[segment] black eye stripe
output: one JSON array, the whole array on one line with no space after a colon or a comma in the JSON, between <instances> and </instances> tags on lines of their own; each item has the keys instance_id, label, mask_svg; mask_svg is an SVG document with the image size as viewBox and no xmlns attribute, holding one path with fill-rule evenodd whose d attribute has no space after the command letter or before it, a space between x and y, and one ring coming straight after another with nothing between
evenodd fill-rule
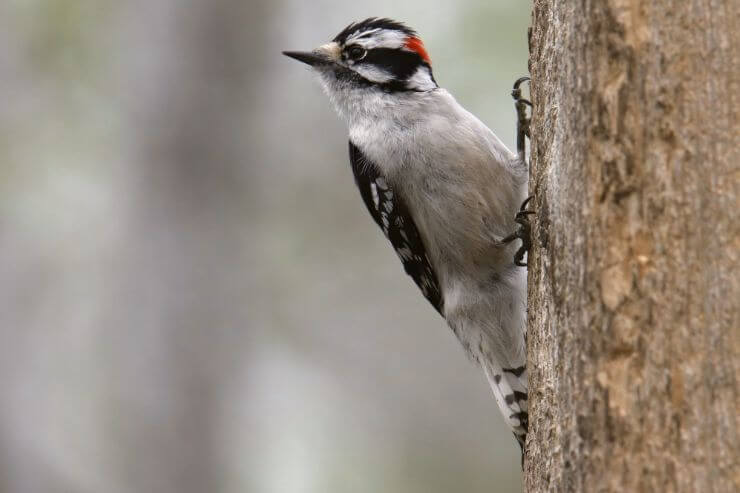
<instances>
[{"instance_id":1,"label":"black eye stripe","mask_svg":"<svg viewBox=\"0 0 740 493\"><path fill-rule=\"evenodd\" d=\"M416 53L398 49L382 48L375 48L367 51L367 55L360 62L364 64L371 64L379 67L393 74L396 79L405 80L412 76L423 62L422 58Z\"/></svg>"}]
</instances>

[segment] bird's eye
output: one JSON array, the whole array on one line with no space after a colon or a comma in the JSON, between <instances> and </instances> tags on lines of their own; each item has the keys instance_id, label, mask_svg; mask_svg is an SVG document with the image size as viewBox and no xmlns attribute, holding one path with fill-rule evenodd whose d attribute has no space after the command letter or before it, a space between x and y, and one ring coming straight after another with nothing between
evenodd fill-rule
<instances>
[{"instance_id":1,"label":"bird's eye","mask_svg":"<svg viewBox=\"0 0 740 493\"><path fill-rule=\"evenodd\" d=\"M348 56L353 60L359 60L363 58L364 58L367 53L367 51L363 48L359 46L355 45L355 46L350 47L348 51Z\"/></svg>"}]
</instances>

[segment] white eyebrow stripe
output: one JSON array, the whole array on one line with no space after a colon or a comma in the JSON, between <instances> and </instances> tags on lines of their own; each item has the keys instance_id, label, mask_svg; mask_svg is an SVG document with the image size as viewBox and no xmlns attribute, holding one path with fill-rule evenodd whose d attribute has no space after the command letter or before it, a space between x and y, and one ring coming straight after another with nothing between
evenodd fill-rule
<instances>
[{"instance_id":1,"label":"white eyebrow stripe","mask_svg":"<svg viewBox=\"0 0 740 493\"><path fill-rule=\"evenodd\" d=\"M380 28L375 28L370 30L364 31L358 31L348 38L348 41L356 39L359 39L369 37L380 30Z\"/></svg>"},{"instance_id":2,"label":"white eyebrow stripe","mask_svg":"<svg viewBox=\"0 0 740 493\"><path fill-rule=\"evenodd\" d=\"M395 49L404 47L409 36L402 32L394 30L382 29L375 29L368 31L364 31L351 36L347 40L345 45L351 44L358 44L362 46L366 49L379 48L386 48ZM369 33L373 33L371 37L367 38L361 37Z\"/></svg>"}]
</instances>

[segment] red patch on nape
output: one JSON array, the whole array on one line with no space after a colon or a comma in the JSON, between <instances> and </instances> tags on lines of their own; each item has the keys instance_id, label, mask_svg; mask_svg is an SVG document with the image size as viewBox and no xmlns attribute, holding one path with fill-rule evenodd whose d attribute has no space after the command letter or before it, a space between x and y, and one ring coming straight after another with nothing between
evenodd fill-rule
<instances>
[{"instance_id":1,"label":"red patch on nape","mask_svg":"<svg viewBox=\"0 0 740 493\"><path fill-rule=\"evenodd\" d=\"M431 60L424 46L422 41L418 38L414 37L409 37L405 43L405 47L409 50L414 52L420 55L423 60L431 66Z\"/></svg>"}]
</instances>

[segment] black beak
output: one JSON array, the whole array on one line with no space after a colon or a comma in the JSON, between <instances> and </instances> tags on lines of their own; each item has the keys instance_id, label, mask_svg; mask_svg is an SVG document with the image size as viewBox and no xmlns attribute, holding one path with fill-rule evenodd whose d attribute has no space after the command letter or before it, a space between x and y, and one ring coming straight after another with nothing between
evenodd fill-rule
<instances>
[{"instance_id":1,"label":"black beak","mask_svg":"<svg viewBox=\"0 0 740 493\"><path fill-rule=\"evenodd\" d=\"M287 56L307 64L311 66L322 65L327 64L331 62L326 56L312 52L286 51L281 52Z\"/></svg>"}]
</instances>

